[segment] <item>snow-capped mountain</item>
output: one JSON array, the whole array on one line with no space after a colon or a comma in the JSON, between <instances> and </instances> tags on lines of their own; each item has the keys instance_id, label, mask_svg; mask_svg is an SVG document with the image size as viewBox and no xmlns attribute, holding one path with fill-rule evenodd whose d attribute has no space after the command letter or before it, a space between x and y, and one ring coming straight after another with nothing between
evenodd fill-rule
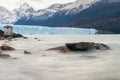
<instances>
[{"instance_id":1,"label":"snow-capped mountain","mask_svg":"<svg viewBox=\"0 0 120 80\"><path fill-rule=\"evenodd\" d=\"M18 20L24 17L28 17L28 18L35 12L33 8L31 7L26 3L25 3L22 5L17 9L15 9L11 12L5 8L4 7L0 7L0 23L3 24L10 24L14 23Z\"/></svg>"},{"instance_id":2,"label":"snow-capped mountain","mask_svg":"<svg viewBox=\"0 0 120 80\"><path fill-rule=\"evenodd\" d=\"M72 3L65 4L64 6L60 11L65 13L66 14L74 14L78 13L83 10L87 8L93 4L92 2L83 0L78 0ZM95 1L96 0L94 0L94 1Z\"/></svg>"},{"instance_id":3,"label":"snow-capped mountain","mask_svg":"<svg viewBox=\"0 0 120 80\"><path fill-rule=\"evenodd\" d=\"M8 21L9 15L11 15L11 12L9 11L5 8L0 6L0 23L6 23L4 22Z\"/></svg>"},{"instance_id":4,"label":"snow-capped mountain","mask_svg":"<svg viewBox=\"0 0 120 80\"><path fill-rule=\"evenodd\" d=\"M29 21L30 19L35 20L43 21L48 19L52 17L55 17L53 16L57 14L68 15L72 15L76 14L92 5L94 2L94 1L96 2L97 0L93 0L92 2L88 0L86 1L82 0L78 0L76 1L71 3L63 4L54 4L49 7L45 9L41 9L37 11L34 10L29 4L25 3L22 5L17 9L15 9L11 12L6 9L1 10L3 9L2 8L0 9L2 13L0 13L0 23L15 23L22 19L27 20Z\"/></svg>"},{"instance_id":5,"label":"snow-capped mountain","mask_svg":"<svg viewBox=\"0 0 120 80\"><path fill-rule=\"evenodd\" d=\"M12 13L13 13L14 17L15 15L17 20L24 17L29 17L27 18L31 17L31 15L36 11L31 7L28 5L30 4L25 3L18 8L19 9L14 9Z\"/></svg>"},{"instance_id":6,"label":"snow-capped mountain","mask_svg":"<svg viewBox=\"0 0 120 80\"><path fill-rule=\"evenodd\" d=\"M41 10L35 12L32 17L35 19L41 19L39 20L46 19L47 19L53 16L54 16L55 13L59 13L57 14L64 13L65 15L70 14L68 15L73 14L74 14L78 13L83 10L87 8L95 2L91 2L87 1L87 4L85 1L81 0L78 0L72 3L62 4L54 4L49 7L45 9L41 9ZM95 1L97 0L93 0Z\"/></svg>"},{"instance_id":7,"label":"snow-capped mountain","mask_svg":"<svg viewBox=\"0 0 120 80\"><path fill-rule=\"evenodd\" d=\"M35 25L50 26L54 26L54 24L58 24L65 21L65 20L69 20L70 17L75 15L76 14L87 8L99 0L92 0L92 2L88 0L77 0L77 1L65 4L55 4L45 9L41 9L38 11L37 11L34 13L33 14L31 17L31 18L28 19L28 17L25 18L25 17L18 20L15 24L24 25Z\"/></svg>"}]
</instances>

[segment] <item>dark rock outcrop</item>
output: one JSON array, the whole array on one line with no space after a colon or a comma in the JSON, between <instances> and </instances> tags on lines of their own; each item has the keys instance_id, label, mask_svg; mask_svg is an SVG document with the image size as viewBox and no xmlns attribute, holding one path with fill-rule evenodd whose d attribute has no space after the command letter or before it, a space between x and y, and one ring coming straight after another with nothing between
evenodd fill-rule
<instances>
[{"instance_id":1,"label":"dark rock outcrop","mask_svg":"<svg viewBox=\"0 0 120 80\"><path fill-rule=\"evenodd\" d=\"M4 33L1 29L0 31L0 35L4 35Z\"/></svg>"},{"instance_id":2,"label":"dark rock outcrop","mask_svg":"<svg viewBox=\"0 0 120 80\"><path fill-rule=\"evenodd\" d=\"M4 37L4 33L1 29L0 32L0 38Z\"/></svg>"},{"instance_id":3,"label":"dark rock outcrop","mask_svg":"<svg viewBox=\"0 0 120 80\"><path fill-rule=\"evenodd\" d=\"M106 45L101 43L87 42L81 42L79 43L68 43L64 45L66 46L62 46L58 47L49 49L47 50L58 50L62 52L75 51L87 51L100 50L109 50L110 48L110 47Z\"/></svg>"},{"instance_id":4,"label":"dark rock outcrop","mask_svg":"<svg viewBox=\"0 0 120 80\"><path fill-rule=\"evenodd\" d=\"M108 50L109 48L107 45L99 43L89 42L81 42L79 43L70 43L66 44L66 46L69 50L74 51L82 51L95 50Z\"/></svg>"},{"instance_id":5,"label":"dark rock outcrop","mask_svg":"<svg viewBox=\"0 0 120 80\"><path fill-rule=\"evenodd\" d=\"M20 34L13 33L13 36L11 37L16 38L20 38L24 36Z\"/></svg>"},{"instance_id":6,"label":"dark rock outcrop","mask_svg":"<svg viewBox=\"0 0 120 80\"><path fill-rule=\"evenodd\" d=\"M24 50L24 54L33 54L31 52L25 51Z\"/></svg>"}]
</instances>

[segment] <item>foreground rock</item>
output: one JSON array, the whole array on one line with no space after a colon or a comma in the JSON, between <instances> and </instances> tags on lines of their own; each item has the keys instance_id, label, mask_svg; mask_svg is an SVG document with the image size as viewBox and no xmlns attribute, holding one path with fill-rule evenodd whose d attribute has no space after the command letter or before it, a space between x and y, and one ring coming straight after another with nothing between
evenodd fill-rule
<instances>
[{"instance_id":1,"label":"foreground rock","mask_svg":"<svg viewBox=\"0 0 120 80\"><path fill-rule=\"evenodd\" d=\"M2 46L1 45L0 49L4 51L8 50L12 51L10 50L16 50L14 48L6 45Z\"/></svg>"},{"instance_id":2,"label":"foreground rock","mask_svg":"<svg viewBox=\"0 0 120 80\"><path fill-rule=\"evenodd\" d=\"M11 37L16 38L20 38L24 36L20 34L13 33L13 36Z\"/></svg>"},{"instance_id":3,"label":"foreground rock","mask_svg":"<svg viewBox=\"0 0 120 80\"><path fill-rule=\"evenodd\" d=\"M66 46L62 46L58 47L49 49L47 50L58 50L62 52L75 51L87 51L100 50L109 50L110 48L110 47L106 45L101 43L87 42L81 42L79 43L68 43L64 45Z\"/></svg>"},{"instance_id":4,"label":"foreground rock","mask_svg":"<svg viewBox=\"0 0 120 80\"><path fill-rule=\"evenodd\" d=\"M6 54L0 54L0 58L5 58L3 59L10 58L10 55Z\"/></svg>"},{"instance_id":5,"label":"foreground rock","mask_svg":"<svg viewBox=\"0 0 120 80\"><path fill-rule=\"evenodd\" d=\"M66 44L66 46L69 50L76 51L83 51L96 50L106 50L110 49L107 45L99 43L89 42L81 42L79 43L70 43Z\"/></svg>"}]
</instances>

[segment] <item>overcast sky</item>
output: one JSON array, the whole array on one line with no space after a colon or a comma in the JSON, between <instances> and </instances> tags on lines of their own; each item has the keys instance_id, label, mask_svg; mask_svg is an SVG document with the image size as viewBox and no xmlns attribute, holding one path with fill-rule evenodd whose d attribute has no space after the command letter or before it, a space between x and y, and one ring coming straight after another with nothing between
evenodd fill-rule
<instances>
[{"instance_id":1,"label":"overcast sky","mask_svg":"<svg viewBox=\"0 0 120 80\"><path fill-rule=\"evenodd\" d=\"M12 10L15 8L17 8L24 3L26 3L26 2L31 6L35 8L37 10L43 8L45 8L55 3L60 3L65 4L63 3L73 2L77 0L0 0L0 6L6 7L7 9Z\"/></svg>"}]
</instances>

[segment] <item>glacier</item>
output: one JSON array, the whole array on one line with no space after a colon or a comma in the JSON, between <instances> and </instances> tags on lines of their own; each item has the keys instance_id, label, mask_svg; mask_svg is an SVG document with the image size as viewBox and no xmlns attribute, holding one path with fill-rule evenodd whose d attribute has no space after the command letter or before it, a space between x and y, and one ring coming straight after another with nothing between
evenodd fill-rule
<instances>
[{"instance_id":1,"label":"glacier","mask_svg":"<svg viewBox=\"0 0 120 80\"><path fill-rule=\"evenodd\" d=\"M37 35L42 34L52 34L50 35L55 34L95 34L97 31L95 29L91 29L77 28L62 27L52 27L40 26L36 26L22 25L10 25L13 26L13 32L26 35L34 35L39 34ZM3 30L5 29L3 27L6 25L0 25L0 29Z\"/></svg>"}]
</instances>

